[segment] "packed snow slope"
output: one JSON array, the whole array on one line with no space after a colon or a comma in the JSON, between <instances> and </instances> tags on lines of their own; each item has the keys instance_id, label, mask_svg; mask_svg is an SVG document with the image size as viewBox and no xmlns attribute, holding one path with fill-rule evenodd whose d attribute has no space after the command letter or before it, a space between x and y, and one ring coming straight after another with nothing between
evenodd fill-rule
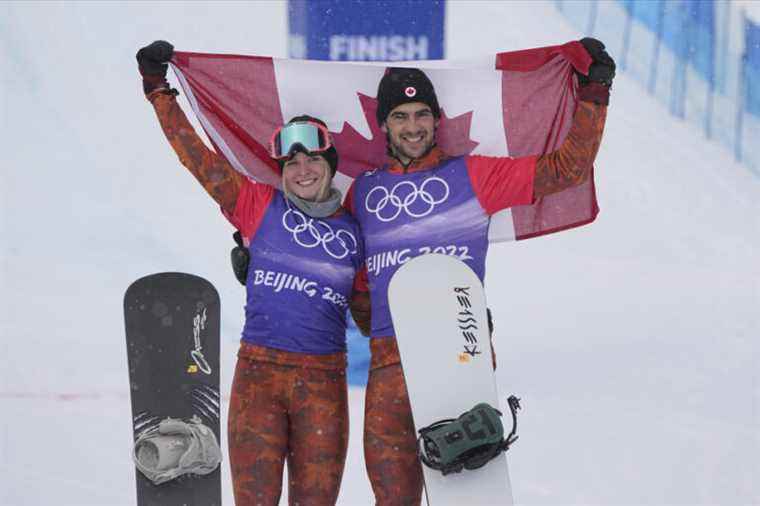
<instances>
[{"instance_id":1,"label":"packed snow slope","mask_svg":"<svg viewBox=\"0 0 760 506\"><path fill-rule=\"evenodd\" d=\"M502 394L515 393L524 399L519 441L509 456L515 500L520 504L760 504L760 435L758 361L760 290L760 181L693 127L673 119L633 81L621 74L616 80L596 176L601 213L595 224L553 236L491 247L487 273L487 296L496 318L497 374ZM131 429L122 310L122 291L136 278L155 271L186 271L206 277L218 286L223 302L223 391L228 392L242 317L243 293L228 265L232 231L212 201L178 163L143 96L133 54L140 46L161 37L183 50L286 56L286 9L282 3L5 3L0 4L0 69L2 108L0 167L1 337L0 400L1 406L0 503L4 505L134 505L134 470L130 461ZM447 14L447 49L450 59L558 43L579 37L549 2L451 2ZM352 435L340 505L363 505L372 503L364 470L361 442L363 389L351 389ZM226 462L223 474L226 504L233 504Z\"/></svg>"}]
</instances>

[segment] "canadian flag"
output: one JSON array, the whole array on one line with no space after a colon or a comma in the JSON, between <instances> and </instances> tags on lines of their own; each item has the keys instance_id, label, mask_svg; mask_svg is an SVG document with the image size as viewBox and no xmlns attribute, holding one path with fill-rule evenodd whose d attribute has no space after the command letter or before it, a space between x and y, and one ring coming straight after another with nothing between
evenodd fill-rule
<instances>
[{"instance_id":1,"label":"canadian flag","mask_svg":"<svg viewBox=\"0 0 760 506\"><path fill-rule=\"evenodd\" d=\"M260 182L279 186L279 171L266 150L273 131L292 117L307 114L322 119L331 131L340 160L335 185L344 192L353 179L364 171L382 167L386 160L386 139L375 119L377 87L387 64L327 62L249 56L175 52L172 64L181 86L201 124L217 150L239 171ZM502 53L483 61L429 61L397 63L393 66L411 66L421 68L433 82L442 111L436 142L449 156L476 154L516 157L551 152L559 146L569 130L576 104L573 68L585 74L592 60L577 41L564 45ZM534 237L586 224L594 220L598 212L593 177L586 184L543 198L534 204L505 210L493 217L490 232L491 242Z\"/></svg>"}]
</instances>

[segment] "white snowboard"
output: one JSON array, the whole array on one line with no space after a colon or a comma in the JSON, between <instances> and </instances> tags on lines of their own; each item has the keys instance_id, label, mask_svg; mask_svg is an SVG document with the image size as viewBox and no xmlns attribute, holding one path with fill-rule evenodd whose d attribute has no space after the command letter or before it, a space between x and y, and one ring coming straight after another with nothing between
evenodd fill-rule
<instances>
[{"instance_id":1,"label":"white snowboard","mask_svg":"<svg viewBox=\"0 0 760 506\"><path fill-rule=\"evenodd\" d=\"M416 430L443 419L456 418L480 402L486 402L502 411L505 436L512 426L509 411L501 410L494 377L488 331L485 295L482 284L474 272L463 262L453 257L439 254L429 254L414 258L399 268L390 281L388 297ZM513 505L505 452L482 467L446 475L422 464L428 505L440 506Z\"/></svg>"}]
</instances>

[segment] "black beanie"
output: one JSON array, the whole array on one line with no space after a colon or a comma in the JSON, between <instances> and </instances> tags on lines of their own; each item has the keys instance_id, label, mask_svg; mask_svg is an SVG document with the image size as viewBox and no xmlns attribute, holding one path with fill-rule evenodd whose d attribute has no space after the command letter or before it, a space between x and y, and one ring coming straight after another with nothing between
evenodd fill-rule
<instances>
[{"instance_id":1,"label":"black beanie","mask_svg":"<svg viewBox=\"0 0 760 506\"><path fill-rule=\"evenodd\" d=\"M318 154L324 158L328 163L332 172L332 176L334 176L337 170L338 162L338 154L334 145L330 145L332 146L327 150ZM287 124L298 122L312 122L317 123L327 128L327 126L325 122L317 118L307 115L300 115L289 120ZM282 171L285 160L277 160L278 164L281 171Z\"/></svg>"},{"instance_id":2,"label":"black beanie","mask_svg":"<svg viewBox=\"0 0 760 506\"><path fill-rule=\"evenodd\" d=\"M392 67L387 69L379 84L377 95L378 106L376 114L378 125L382 125L391 111L398 106L406 103L415 102L424 103L430 107L436 119L440 117L440 110L435 91L432 83L424 72L416 68L400 68Z\"/></svg>"}]
</instances>

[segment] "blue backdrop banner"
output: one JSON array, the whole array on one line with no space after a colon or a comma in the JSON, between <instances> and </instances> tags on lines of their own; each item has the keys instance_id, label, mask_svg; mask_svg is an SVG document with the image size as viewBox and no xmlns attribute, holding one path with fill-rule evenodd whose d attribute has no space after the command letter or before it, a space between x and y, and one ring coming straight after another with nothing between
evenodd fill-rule
<instances>
[{"instance_id":1,"label":"blue backdrop banner","mask_svg":"<svg viewBox=\"0 0 760 506\"><path fill-rule=\"evenodd\" d=\"M617 59L620 71L625 71L646 87L650 94L668 105L672 115L702 126L706 138L717 140L733 149L736 160L748 165L756 174L760 174L760 117L760 20L749 15L744 2L725 0L554 0L558 9L583 35L596 37L604 41L610 54Z\"/></svg>"},{"instance_id":2,"label":"blue backdrop banner","mask_svg":"<svg viewBox=\"0 0 760 506\"><path fill-rule=\"evenodd\" d=\"M744 80L745 78L745 110L754 115L760 117L760 25L747 20L745 24L745 51L744 55L745 71Z\"/></svg>"},{"instance_id":3,"label":"blue backdrop banner","mask_svg":"<svg viewBox=\"0 0 760 506\"><path fill-rule=\"evenodd\" d=\"M440 59L444 58L444 26L445 0L290 0L288 7L290 41L289 46L290 56L294 58L341 61L388 61Z\"/></svg>"}]
</instances>

